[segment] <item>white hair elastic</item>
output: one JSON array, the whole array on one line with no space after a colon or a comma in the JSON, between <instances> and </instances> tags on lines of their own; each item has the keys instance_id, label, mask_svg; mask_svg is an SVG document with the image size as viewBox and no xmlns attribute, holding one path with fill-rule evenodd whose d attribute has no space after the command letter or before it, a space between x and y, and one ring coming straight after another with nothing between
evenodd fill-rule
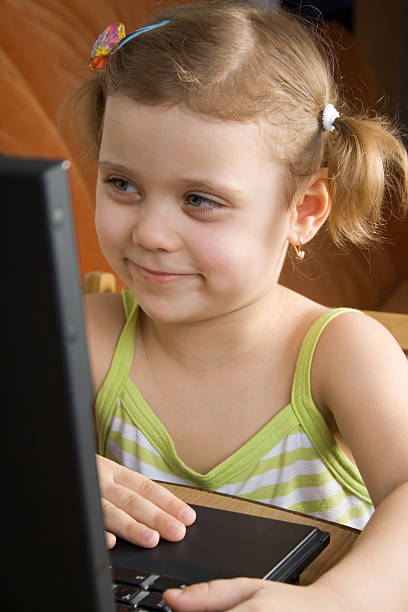
<instances>
[{"instance_id":1,"label":"white hair elastic","mask_svg":"<svg viewBox=\"0 0 408 612\"><path fill-rule=\"evenodd\" d=\"M322 118L322 126L325 131L334 131L334 126L333 124L336 118L338 118L340 115L336 108L331 104L327 104L324 108Z\"/></svg>"}]
</instances>

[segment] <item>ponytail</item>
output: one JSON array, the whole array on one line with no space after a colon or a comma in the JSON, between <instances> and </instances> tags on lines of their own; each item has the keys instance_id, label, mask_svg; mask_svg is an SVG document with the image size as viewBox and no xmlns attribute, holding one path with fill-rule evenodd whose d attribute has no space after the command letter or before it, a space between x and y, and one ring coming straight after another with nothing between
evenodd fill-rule
<instances>
[{"instance_id":1,"label":"ponytail","mask_svg":"<svg viewBox=\"0 0 408 612\"><path fill-rule=\"evenodd\" d=\"M381 228L384 222L384 211L392 205L404 214L408 206L408 163L407 152L395 129L383 118L366 118L341 116L335 120L335 130L322 136L327 138L327 158L329 191L332 202L332 208L329 220L329 224L332 236L336 244L341 245L345 238L358 246L365 246L372 240L380 240Z\"/></svg>"}]
</instances>

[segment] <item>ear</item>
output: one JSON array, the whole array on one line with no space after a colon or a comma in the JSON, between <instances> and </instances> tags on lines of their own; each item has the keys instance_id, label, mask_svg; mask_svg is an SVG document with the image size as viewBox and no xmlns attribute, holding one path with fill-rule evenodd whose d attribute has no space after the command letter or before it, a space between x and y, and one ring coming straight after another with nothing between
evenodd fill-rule
<instances>
[{"instance_id":1,"label":"ear","mask_svg":"<svg viewBox=\"0 0 408 612\"><path fill-rule=\"evenodd\" d=\"M329 215L331 206L331 202L328 190L327 179L327 168L321 168L318 172L311 177L301 191L296 197L295 203L290 216L289 232L287 237L288 241L292 244L298 245L300 240L303 245L312 239L324 223Z\"/></svg>"}]
</instances>

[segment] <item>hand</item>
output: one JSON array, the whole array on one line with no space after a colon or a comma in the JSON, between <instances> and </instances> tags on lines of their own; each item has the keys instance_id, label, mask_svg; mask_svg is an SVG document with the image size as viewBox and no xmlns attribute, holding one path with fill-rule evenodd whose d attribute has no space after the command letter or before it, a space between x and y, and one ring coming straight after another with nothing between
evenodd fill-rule
<instances>
[{"instance_id":1,"label":"hand","mask_svg":"<svg viewBox=\"0 0 408 612\"><path fill-rule=\"evenodd\" d=\"M150 548L156 546L161 537L170 541L180 541L186 533L186 526L192 524L196 518L194 510L163 487L138 473L128 469L97 454L96 456L106 531L106 540L108 548L112 548L116 542L115 534L137 545Z\"/></svg>"},{"instance_id":2,"label":"hand","mask_svg":"<svg viewBox=\"0 0 408 612\"><path fill-rule=\"evenodd\" d=\"M223 611L238 612L300 612L345 612L350 610L340 596L325 585L317 582L309 586L295 586L276 582L245 578L238 578L227 580L217 580L206 583L199 583L183 589L169 589L164 594L164 601L176 612L219 612Z\"/></svg>"}]
</instances>

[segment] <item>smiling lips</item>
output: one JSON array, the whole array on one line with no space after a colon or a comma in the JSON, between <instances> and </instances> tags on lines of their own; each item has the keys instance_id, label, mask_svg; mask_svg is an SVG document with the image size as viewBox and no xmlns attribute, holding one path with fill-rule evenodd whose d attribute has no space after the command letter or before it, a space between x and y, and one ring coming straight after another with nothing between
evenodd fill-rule
<instances>
[{"instance_id":1,"label":"smiling lips","mask_svg":"<svg viewBox=\"0 0 408 612\"><path fill-rule=\"evenodd\" d=\"M141 277L145 280L155 283L160 284L167 284L182 280L194 276L191 274L181 274L169 272L162 271L150 270L133 263L133 266Z\"/></svg>"}]
</instances>

